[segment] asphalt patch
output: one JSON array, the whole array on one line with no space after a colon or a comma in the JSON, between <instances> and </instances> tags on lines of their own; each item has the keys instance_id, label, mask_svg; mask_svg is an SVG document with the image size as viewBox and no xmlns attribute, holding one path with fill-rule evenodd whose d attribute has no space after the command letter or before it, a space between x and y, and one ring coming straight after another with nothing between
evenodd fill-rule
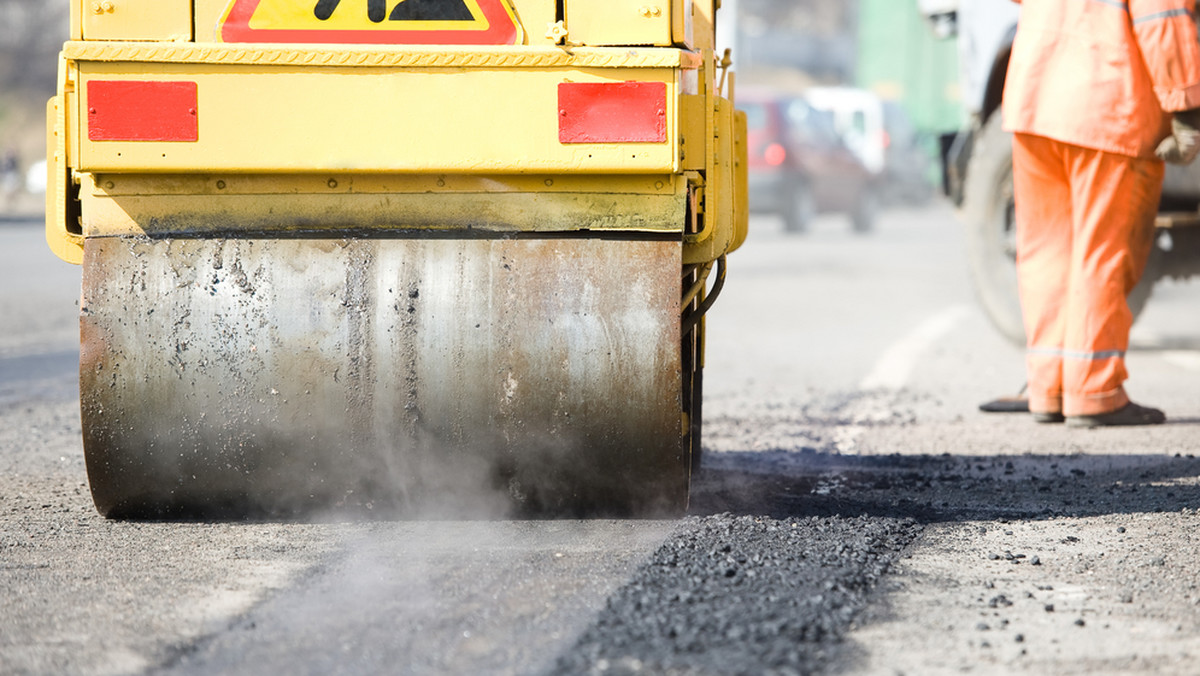
<instances>
[{"instance_id":1,"label":"asphalt patch","mask_svg":"<svg viewBox=\"0 0 1200 676\"><path fill-rule=\"evenodd\" d=\"M913 518L859 516L851 518L818 516L778 518L724 514L688 518L629 583L612 596L597 620L549 673L558 674L809 674L826 665L877 584L922 529Z\"/></svg>"}]
</instances>

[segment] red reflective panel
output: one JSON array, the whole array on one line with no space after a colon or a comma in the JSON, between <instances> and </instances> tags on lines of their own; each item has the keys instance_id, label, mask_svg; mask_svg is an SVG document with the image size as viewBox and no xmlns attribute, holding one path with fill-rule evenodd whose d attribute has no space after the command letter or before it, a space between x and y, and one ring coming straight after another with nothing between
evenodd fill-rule
<instances>
[{"instance_id":1,"label":"red reflective panel","mask_svg":"<svg viewBox=\"0 0 1200 676\"><path fill-rule=\"evenodd\" d=\"M92 141L164 141L193 142L198 140L197 83L188 81L90 81L87 86L87 116L88 138Z\"/></svg>"},{"instance_id":2,"label":"red reflective panel","mask_svg":"<svg viewBox=\"0 0 1200 676\"><path fill-rule=\"evenodd\" d=\"M559 127L559 140L563 143L610 143L663 142L667 141L666 124L666 84L662 82L640 82L630 81L617 83L560 83L558 89Z\"/></svg>"}]
</instances>

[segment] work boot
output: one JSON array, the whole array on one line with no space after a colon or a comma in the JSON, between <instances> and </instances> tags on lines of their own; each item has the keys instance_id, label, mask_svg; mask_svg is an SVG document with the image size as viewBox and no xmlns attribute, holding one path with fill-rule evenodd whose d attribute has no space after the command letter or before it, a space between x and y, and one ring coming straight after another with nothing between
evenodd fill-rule
<instances>
[{"instance_id":1,"label":"work boot","mask_svg":"<svg viewBox=\"0 0 1200 676\"><path fill-rule=\"evenodd\" d=\"M1078 416L1071 416L1065 419L1067 426L1075 428L1092 428L1104 426L1124 426L1162 424L1167 420L1163 411L1130 402L1121 408L1105 414Z\"/></svg>"},{"instance_id":2,"label":"work boot","mask_svg":"<svg viewBox=\"0 0 1200 676\"><path fill-rule=\"evenodd\" d=\"M1020 390L1016 395L1004 396L985 402L979 405L979 410L983 412L994 413L1022 413L1029 412L1028 399L1026 392L1027 385L1023 385Z\"/></svg>"}]
</instances>

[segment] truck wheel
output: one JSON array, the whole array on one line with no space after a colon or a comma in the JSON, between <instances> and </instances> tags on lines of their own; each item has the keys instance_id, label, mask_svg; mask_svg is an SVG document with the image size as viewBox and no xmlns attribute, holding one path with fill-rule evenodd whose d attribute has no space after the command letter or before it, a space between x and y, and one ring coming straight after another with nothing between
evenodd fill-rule
<instances>
[{"instance_id":1,"label":"truck wheel","mask_svg":"<svg viewBox=\"0 0 1200 676\"><path fill-rule=\"evenodd\" d=\"M1025 336L1019 302L1015 266L1015 214L1012 172L1012 135L1001 128L1001 116L996 114L987 121L976 137L964 188L963 213L967 228L967 252L971 278L984 311L998 330L1013 342L1024 346Z\"/></svg>"},{"instance_id":2,"label":"truck wheel","mask_svg":"<svg viewBox=\"0 0 1200 676\"><path fill-rule=\"evenodd\" d=\"M971 278L985 313L999 331L1014 344L1024 346L1026 342L1020 306L1015 266L1016 258L1016 233L1012 165L1012 134L1001 129L1001 115L995 114L989 118L975 138L964 187L963 214L967 227L967 250ZM1156 246L1141 282L1129 295L1128 302L1135 319L1143 309L1152 290L1158 253Z\"/></svg>"}]
</instances>

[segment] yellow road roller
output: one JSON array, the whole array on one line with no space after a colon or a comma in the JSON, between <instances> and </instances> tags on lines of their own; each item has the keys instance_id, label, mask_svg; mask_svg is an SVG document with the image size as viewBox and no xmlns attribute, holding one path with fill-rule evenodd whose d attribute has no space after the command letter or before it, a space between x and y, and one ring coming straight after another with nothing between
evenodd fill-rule
<instances>
[{"instance_id":1,"label":"yellow road roller","mask_svg":"<svg viewBox=\"0 0 1200 676\"><path fill-rule=\"evenodd\" d=\"M714 53L716 0L71 0L71 36L61 53L57 94L48 105L47 240L55 255L82 266L80 383L83 443L91 491L99 513L116 518L197 514L291 514L341 508L420 516L649 516L681 513L699 450L704 317L725 280L725 257L746 238L745 121L734 108L729 55Z\"/></svg>"}]
</instances>

